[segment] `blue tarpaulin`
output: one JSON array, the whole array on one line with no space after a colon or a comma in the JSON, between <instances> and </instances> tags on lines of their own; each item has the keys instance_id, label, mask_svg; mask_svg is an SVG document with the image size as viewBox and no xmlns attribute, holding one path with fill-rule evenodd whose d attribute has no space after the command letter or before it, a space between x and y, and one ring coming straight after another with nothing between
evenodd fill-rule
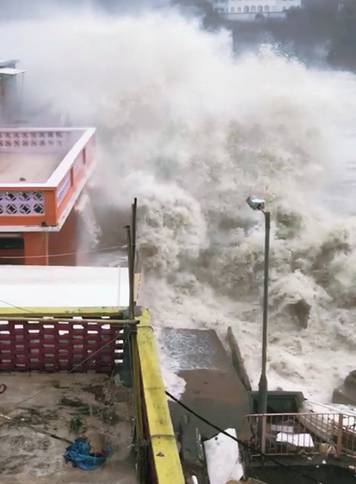
<instances>
[{"instance_id":1,"label":"blue tarpaulin","mask_svg":"<svg viewBox=\"0 0 356 484\"><path fill-rule=\"evenodd\" d=\"M78 438L67 448L64 457L66 462L71 462L75 468L77 467L83 470L91 470L95 469L104 463L110 453L109 449L102 454L94 454L90 452L91 448L90 444L87 439L83 438Z\"/></svg>"}]
</instances>

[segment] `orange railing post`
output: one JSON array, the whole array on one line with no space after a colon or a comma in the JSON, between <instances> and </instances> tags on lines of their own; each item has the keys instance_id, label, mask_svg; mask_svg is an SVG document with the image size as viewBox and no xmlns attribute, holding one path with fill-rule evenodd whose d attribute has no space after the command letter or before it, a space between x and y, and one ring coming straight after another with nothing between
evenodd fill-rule
<instances>
[{"instance_id":1,"label":"orange railing post","mask_svg":"<svg viewBox=\"0 0 356 484\"><path fill-rule=\"evenodd\" d=\"M46 190L45 193L45 207L46 225L49 226L54 226L58 223L57 216L56 194L56 193L54 189L50 190Z\"/></svg>"}]
</instances>

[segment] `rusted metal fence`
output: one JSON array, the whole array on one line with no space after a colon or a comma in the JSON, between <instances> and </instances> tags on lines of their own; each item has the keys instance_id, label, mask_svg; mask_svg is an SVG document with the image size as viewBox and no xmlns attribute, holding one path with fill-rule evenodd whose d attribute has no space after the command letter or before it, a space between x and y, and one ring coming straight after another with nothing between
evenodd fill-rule
<instances>
[{"instance_id":1,"label":"rusted metal fence","mask_svg":"<svg viewBox=\"0 0 356 484\"><path fill-rule=\"evenodd\" d=\"M125 341L132 323L118 320L100 319L68 319L64 318L56 319L51 318L45 319L7 318L9 319L0 321L0 371L29 371L34 370L51 372L62 371L85 371L92 370L99 373L108 373L125 365L125 357L131 356L124 354L126 346Z\"/></svg>"},{"instance_id":2,"label":"rusted metal fence","mask_svg":"<svg viewBox=\"0 0 356 484\"><path fill-rule=\"evenodd\" d=\"M248 418L252 434L250 445L253 455L294 455L302 453L308 455L332 455L336 456L347 455L356 458L356 416L334 413L286 413L282 414L259 414L249 415Z\"/></svg>"}]
</instances>

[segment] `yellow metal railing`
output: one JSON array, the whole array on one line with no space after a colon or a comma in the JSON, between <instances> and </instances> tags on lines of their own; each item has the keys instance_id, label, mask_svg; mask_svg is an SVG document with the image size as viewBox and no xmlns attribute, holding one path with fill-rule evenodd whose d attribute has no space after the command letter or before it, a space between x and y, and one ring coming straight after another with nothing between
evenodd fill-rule
<instances>
[{"instance_id":1,"label":"yellow metal railing","mask_svg":"<svg viewBox=\"0 0 356 484\"><path fill-rule=\"evenodd\" d=\"M154 468L155 480L160 484L184 484L184 478L173 427L170 415L164 384L162 378L154 333L151 324L149 311L145 310L137 327L137 349L140 368L140 373L142 397L142 401L146 423L147 423L146 436L149 440L150 454Z\"/></svg>"}]
</instances>

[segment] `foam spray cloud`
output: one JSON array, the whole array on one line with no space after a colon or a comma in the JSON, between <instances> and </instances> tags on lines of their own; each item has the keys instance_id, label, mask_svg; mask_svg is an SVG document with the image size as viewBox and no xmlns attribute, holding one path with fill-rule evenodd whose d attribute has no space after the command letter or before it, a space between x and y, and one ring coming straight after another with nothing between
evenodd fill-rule
<instances>
[{"instance_id":1,"label":"foam spray cloud","mask_svg":"<svg viewBox=\"0 0 356 484\"><path fill-rule=\"evenodd\" d=\"M354 269L356 224L350 205L352 185L344 183L351 173L355 150L353 139L356 114L356 78L350 74L312 70L265 47L257 54L234 59L228 32L208 33L201 30L195 21L185 19L173 11L109 18L87 13L80 16L65 15L50 19L1 26L3 55L20 58L29 70L26 87L33 115L43 116L44 110L52 116L98 126L98 147L100 162L95 182L105 186L105 198L100 201L110 206L125 206L135 194L140 200L140 247L144 257L146 277L145 301L152 309L156 324L216 328L223 338L227 324L234 327L253 380L257 382L259 371L260 301L263 261L263 221L246 207L244 200L251 192L266 197L272 213L271 298L269 369L271 387L299 389L325 400L330 398L333 387L354 367L356 298Z\"/></svg>"}]
</instances>

